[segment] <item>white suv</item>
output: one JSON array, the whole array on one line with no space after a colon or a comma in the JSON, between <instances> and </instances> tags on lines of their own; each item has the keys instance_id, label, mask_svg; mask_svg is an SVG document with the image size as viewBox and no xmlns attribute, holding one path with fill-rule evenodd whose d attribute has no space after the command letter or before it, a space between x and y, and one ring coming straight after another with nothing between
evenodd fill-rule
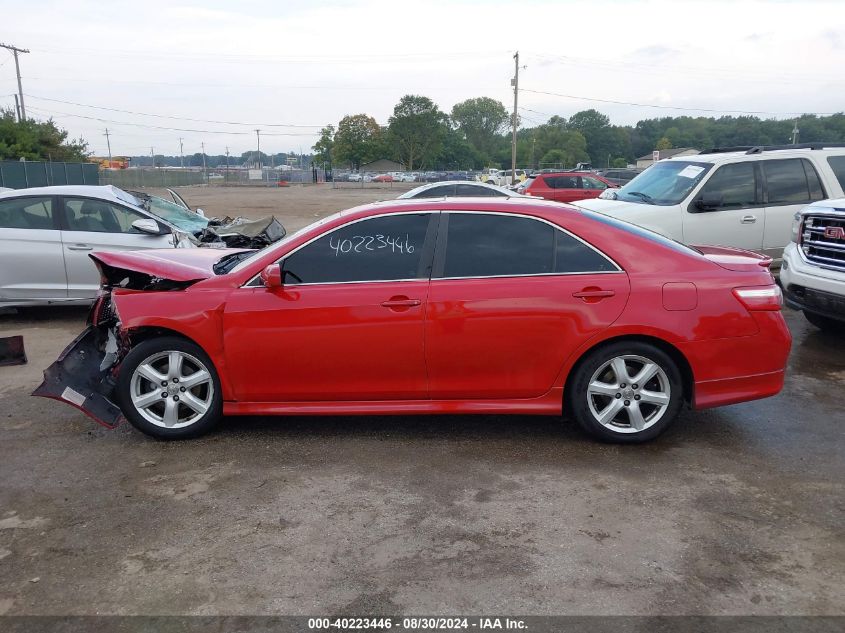
<instances>
[{"instance_id":1,"label":"white suv","mask_svg":"<svg viewBox=\"0 0 845 633\"><path fill-rule=\"evenodd\" d=\"M781 283L785 291L786 302L789 306L803 311L808 320L821 329L845 331L845 198L814 203L795 215L792 234L792 242L785 248L780 275ZM840 173L845 180L845 160L844 156Z\"/></svg>"},{"instance_id":2,"label":"white suv","mask_svg":"<svg viewBox=\"0 0 845 633\"><path fill-rule=\"evenodd\" d=\"M575 202L576 206L606 214L653 230L673 239L689 244L733 246L758 252L773 257L773 268L779 267L784 248L790 242L791 226L795 213L811 202L842 197L845 180L841 170L841 161L845 161L845 145L807 143L794 146L712 149L697 155L667 159L657 162L620 189L607 189L599 198Z\"/></svg>"}]
</instances>

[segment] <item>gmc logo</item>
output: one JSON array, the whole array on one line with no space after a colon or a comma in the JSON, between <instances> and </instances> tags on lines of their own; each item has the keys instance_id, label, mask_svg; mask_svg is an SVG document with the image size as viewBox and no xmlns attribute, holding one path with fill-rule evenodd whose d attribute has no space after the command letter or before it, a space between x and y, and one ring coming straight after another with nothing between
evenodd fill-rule
<instances>
[{"instance_id":1,"label":"gmc logo","mask_svg":"<svg viewBox=\"0 0 845 633\"><path fill-rule=\"evenodd\" d=\"M845 228L833 226L830 226L825 228L824 234L825 238L832 239L845 239Z\"/></svg>"}]
</instances>

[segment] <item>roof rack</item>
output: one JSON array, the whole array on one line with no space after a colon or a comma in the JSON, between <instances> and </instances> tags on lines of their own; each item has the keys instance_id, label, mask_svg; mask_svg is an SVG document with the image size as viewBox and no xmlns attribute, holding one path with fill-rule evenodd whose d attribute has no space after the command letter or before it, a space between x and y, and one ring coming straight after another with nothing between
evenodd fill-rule
<instances>
[{"instance_id":1,"label":"roof rack","mask_svg":"<svg viewBox=\"0 0 845 633\"><path fill-rule=\"evenodd\" d=\"M757 154L766 151L797 149L805 149L816 150L830 148L840 148L845 147L845 143L810 142L812 143L805 143L781 145L738 146L721 147L704 150L700 152L700 155L735 152L744 152L747 154Z\"/></svg>"}]
</instances>

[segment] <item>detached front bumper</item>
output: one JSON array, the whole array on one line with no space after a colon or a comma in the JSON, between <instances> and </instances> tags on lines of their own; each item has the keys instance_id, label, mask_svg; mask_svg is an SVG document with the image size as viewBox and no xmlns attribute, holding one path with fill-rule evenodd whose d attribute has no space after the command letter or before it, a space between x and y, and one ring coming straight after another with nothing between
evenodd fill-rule
<instances>
[{"instance_id":1,"label":"detached front bumper","mask_svg":"<svg viewBox=\"0 0 845 633\"><path fill-rule=\"evenodd\" d=\"M111 367L100 369L106 354L101 350L104 334L103 328L89 326L71 343L65 349L54 363L44 371L44 381L31 395L55 399L74 406L105 427L114 428L125 420L121 411L110 399L114 390L114 382Z\"/></svg>"}]
</instances>

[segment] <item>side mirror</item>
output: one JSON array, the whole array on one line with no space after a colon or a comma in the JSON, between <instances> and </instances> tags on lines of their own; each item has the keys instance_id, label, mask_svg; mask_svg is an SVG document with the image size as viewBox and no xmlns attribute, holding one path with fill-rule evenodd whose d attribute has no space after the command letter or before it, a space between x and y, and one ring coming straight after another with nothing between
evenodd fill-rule
<instances>
[{"instance_id":1,"label":"side mirror","mask_svg":"<svg viewBox=\"0 0 845 633\"><path fill-rule=\"evenodd\" d=\"M695 200L694 205L699 211L711 211L723 206L724 194L717 192L705 192L700 197Z\"/></svg>"},{"instance_id":2,"label":"side mirror","mask_svg":"<svg viewBox=\"0 0 845 633\"><path fill-rule=\"evenodd\" d=\"M140 232L152 235L158 235L162 234L161 228L155 220L148 218L144 218L133 221L131 226Z\"/></svg>"},{"instance_id":3,"label":"side mirror","mask_svg":"<svg viewBox=\"0 0 845 633\"><path fill-rule=\"evenodd\" d=\"M205 214L204 210L201 208L196 208L195 211L196 214L202 217L206 217Z\"/></svg>"},{"instance_id":4,"label":"side mirror","mask_svg":"<svg viewBox=\"0 0 845 633\"><path fill-rule=\"evenodd\" d=\"M277 263L268 266L261 272L260 277L264 285L268 289L272 289L281 288L283 285L281 271L281 265Z\"/></svg>"}]
</instances>

